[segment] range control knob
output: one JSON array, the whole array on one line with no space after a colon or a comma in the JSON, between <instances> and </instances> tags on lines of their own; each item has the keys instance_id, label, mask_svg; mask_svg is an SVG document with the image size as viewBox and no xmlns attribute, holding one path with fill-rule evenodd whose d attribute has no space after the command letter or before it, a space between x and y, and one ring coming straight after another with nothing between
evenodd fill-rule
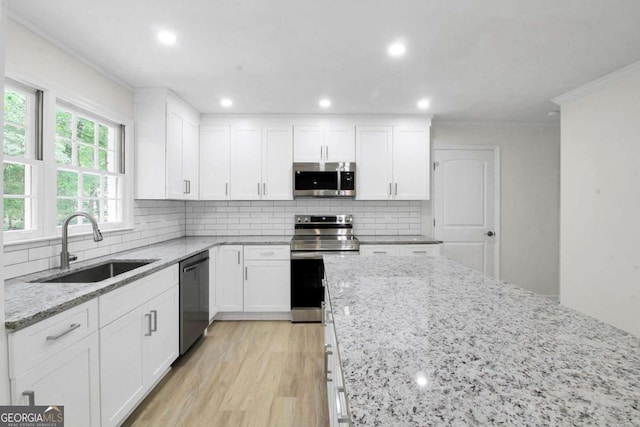
<instances>
[{"instance_id":1,"label":"range control knob","mask_svg":"<svg viewBox=\"0 0 640 427\"><path fill-rule=\"evenodd\" d=\"M309 222L309 217L305 217L304 220L304 222Z\"/></svg>"},{"instance_id":2,"label":"range control knob","mask_svg":"<svg viewBox=\"0 0 640 427\"><path fill-rule=\"evenodd\" d=\"M338 217L338 222L343 222L343 217Z\"/></svg>"},{"instance_id":3,"label":"range control knob","mask_svg":"<svg viewBox=\"0 0 640 427\"><path fill-rule=\"evenodd\" d=\"M299 216L297 219L297 222L301 222L302 220L301 216L300 218Z\"/></svg>"},{"instance_id":4,"label":"range control knob","mask_svg":"<svg viewBox=\"0 0 640 427\"><path fill-rule=\"evenodd\" d=\"M354 219L350 216L345 219L349 222L352 222L352 219Z\"/></svg>"}]
</instances>

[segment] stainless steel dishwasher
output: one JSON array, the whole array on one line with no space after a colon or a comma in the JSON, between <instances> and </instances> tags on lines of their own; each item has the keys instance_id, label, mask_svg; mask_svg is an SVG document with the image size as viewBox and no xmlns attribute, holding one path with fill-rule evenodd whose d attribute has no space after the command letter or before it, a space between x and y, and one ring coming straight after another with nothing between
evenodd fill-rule
<instances>
[{"instance_id":1,"label":"stainless steel dishwasher","mask_svg":"<svg viewBox=\"0 0 640 427\"><path fill-rule=\"evenodd\" d=\"M180 264L180 353L182 356L204 332L208 325L209 319L209 252L205 251L181 261Z\"/></svg>"}]
</instances>

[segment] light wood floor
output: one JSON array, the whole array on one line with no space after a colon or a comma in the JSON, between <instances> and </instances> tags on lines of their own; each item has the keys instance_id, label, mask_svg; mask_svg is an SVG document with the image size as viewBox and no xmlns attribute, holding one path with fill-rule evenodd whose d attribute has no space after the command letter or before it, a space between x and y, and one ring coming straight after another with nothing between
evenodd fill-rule
<instances>
[{"instance_id":1,"label":"light wood floor","mask_svg":"<svg viewBox=\"0 0 640 427\"><path fill-rule=\"evenodd\" d=\"M320 324L294 324L283 321L263 321L257 322L244 321L240 322L216 322L209 327L208 336L202 339L184 356L175 362L172 369L165 378L126 421L125 426L308 426L328 426L328 416L325 383L323 379L323 332Z\"/></svg>"}]
</instances>

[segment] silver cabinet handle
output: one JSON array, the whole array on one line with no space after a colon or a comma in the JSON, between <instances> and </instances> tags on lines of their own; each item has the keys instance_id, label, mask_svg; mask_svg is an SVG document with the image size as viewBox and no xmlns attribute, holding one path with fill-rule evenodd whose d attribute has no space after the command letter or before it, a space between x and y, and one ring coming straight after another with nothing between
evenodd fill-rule
<instances>
[{"instance_id":1,"label":"silver cabinet handle","mask_svg":"<svg viewBox=\"0 0 640 427\"><path fill-rule=\"evenodd\" d=\"M150 312L153 317L153 326L150 332L153 333L153 332L157 332L157 310L151 310L151 312Z\"/></svg>"},{"instance_id":2,"label":"silver cabinet handle","mask_svg":"<svg viewBox=\"0 0 640 427\"><path fill-rule=\"evenodd\" d=\"M323 148L324 147L320 146L320 157L322 161L323 158Z\"/></svg>"},{"instance_id":3,"label":"silver cabinet handle","mask_svg":"<svg viewBox=\"0 0 640 427\"><path fill-rule=\"evenodd\" d=\"M324 366L325 374L327 382L333 381L330 377L331 371L327 368L329 368L329 356L333 354L330 350L332 346L328 343L326 346L325 344L324 361Z\"/></svg>"},{"instance_id":4,"label":"silver cabinet handle","mask_svg":"<svg viewBox=\"0 0 640 427\"><path fill-rule=\"evenodd\" d=\"M225 195L228 195L228 188L229 184L227 183L225 183Z\"/></svg>"},{"instance_id":5,"label":"silver cabinet handle","mask_svg":"<svg viewBox=\"0 0 640 427\"><path fill-rule=\"evenodd\" d=\"M329 145L325 146L325 158L327 161L329 156L328 151L328 146Z\"/></svg>"},{"instance_id":6,"label":"silver cabinet handle","mask_svg":"<svg viewBox=\"0 0 640 427\"><path fill-rule=\"evenodd\" d=\"M321 303L321 323L324 327L325 326L327 325L326 320L326 304L323 300Z\"/></svg>"},{"instance_id":7,"label":"silver cabinet handle","mask_svg":"<svg viewBox=\"0 0 640 427\"><path fill-rule=\"evenodd\" d=\"M387 254L387 252L385 251L373 251L374 254Z\"/></svg>"},{"instance_id":8,"label":"silver cabinet handle","mask_svg":"<svg viewBox=\"0 0 640 427\"><path fill-rule=\"evenodd\" d=\"M28 406L35 406L35 392L32 390L27 390L22 393L23 396L27 396L28 398Z\"/></svg>"},{"instance_id":9,"label":"silver cabinet handle","mask_svg":"<svg viewBox=\"0 0 640 427\"><path fill-rule=\"evenodd\" d=\"M272 251L268 252L260 252L260 255L263 256L272 256L276 253Z\"/></svg>"},{"instance_id":10,"label":"silver cabinet handle","mask_svg":"<svg viewBox=\"0 0 640 427\"><path fill-rule=\"evenodd\" d=\"M263 196L266 196L266 183L263 183Z\"/></svg>"},{"instance_id":11,"label":"silver cabinet handle","mask_svg":"<svg viewBox=\"0 0 640 427\"><path fill-rule=\"evenodd\" d=\"M152 334L152 317L150 313L148 313L144 315L147 319L148 317L148 332L144 334L146 335L144 336L151 336Z\"/></svg>"},{"instance_id":12,"label":"silver cabinet handle","mask_svg":"<svg viewBox=\"0 0 640 427\"><path fill-rule=\"evenodd\" d=\"M190 180L187 180L187 193L190 194Z\"/></svg>"},{"instance_id":13,"label":"silver cabinet handle","mask_svg":"<svg viewBox=\"0 0 640 427\"><path fill-rule=\"evenodd\" d=\"M429 252L425 251L413 251L414 254L426 254Z\"/></svg>"},{"instance_id":14,"label":"silver cabinet handle","mask_svg":"<svg viewBox=\"0 0 640 427\"><path fill-rule=\"evenodd\" d=\"M237 262L239 266L241 262L240 255L241 257L241 255L240 251L238 251L237 254Z\"/></svg>"},{"instance_id":15,"label":"silver cabinet handle","mask_svg":"<svg viewBox=\"0 0 640 427\"><path fill-rule=\"evenodd\" d=\"M69 333L76 329L80 328L81 324L75 323L70 325L67 329L55 335L51 335L46 337L46 340L51 341L56 340Z\"/></svg>"},{"instance_id":16,"label":"silver cabinet handle","mask_svg":"<svg viewBox=\"0 0 640 427\"><path fill-rule=\"evenodd\" d=\"M257 186L258 195L261 195L261 187L259 182L258 181Z\"/></svg>"},{"instance_id":17,"label":"silver cabinet handle","mask_svg":"<svg viewBox=\"0 0 640 427\"><path fill-rule=\"evenodd\" d=\"M188 182L187 180L183 180L184 186L184 190L183 192L184 194L188 194Z\"/></svg>"},{"instance_id":18,"label":"silver cabinet handle","mask_svg":"<svg viewBox=\"0 0 640 427\"><path fill-rule=\"evenodd\" d=\"M336 388L338 396L336 404L338 405L338 413L337 415L338 419L338 423L350 423L350 417L348 411L347 404L347 400L345 388L342 385ZM344 401L340 399L341 393L344 397ZM343 413L343 407L345 410Z\"/></svg>"},{"instance_id":19,"label":"silver cabinet handle","mask_svg":"<svg viewBox=\"0 0 640 427\"><path fill-rule=\"evenodd\" d=\"M395 193L396 197L398 193L398 185L399 184L395 183Z\"/></svg>"},{"instance_id":20,"label":"silver cabinet handle","mask_svg":"<svg viewBox=\"0 0 640 427\"><path fill-rule=\"evenodd\" d=\"M389 194L391 197L392 193L392 183L389 183Z\"/></svg>"},{"instance_id":21,"label":"silver cabinet handle","mask_svg":"<svg viewBox=\"0 0 640 427\"><path fill-rule=\"evenodd\" d=\"M185 273L192 270L197 268L202 264L209 262L209 258L208 258L198 262L182 269L183 273Z\"/></svg>"},{"instance_id":22,"label":"silver cabinet handle","mask_svg":"<svg viewBox=\"0 0 640 427\"><path fill-rule=\"evenodd\" d=\"M245 280L248 280L248 267L245 266Z\"/></svg>"}]
</instances>

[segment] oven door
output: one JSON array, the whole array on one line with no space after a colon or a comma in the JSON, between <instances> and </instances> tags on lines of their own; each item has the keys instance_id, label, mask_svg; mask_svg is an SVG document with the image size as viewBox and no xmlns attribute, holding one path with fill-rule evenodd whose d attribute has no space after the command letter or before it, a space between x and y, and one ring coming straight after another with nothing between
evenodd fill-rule
<instances>
[{"instance_id":1,"label":"oven door","mask_svg":"<svg viewBox=\"0 0 640 427\"><path fill-rule=\"evenodd\" d=\"M338 189L339 188L338 175L337 171L304 171L298 170L294 172L294 197L323 197L336 196L339 194Z\"/></svg>"},{"instance_id":2,"label":"oven door","mask_svg":"<svg viewBox=\"0 0 640 427\"><path fill-rule=\"evenodd\" d=\"M321 307L324 300L324 288L323 284L324 274L324 269L322 253L318 252L291 252L291 312L292 322L321 322Z\"/></svg>"}]
</instances>

